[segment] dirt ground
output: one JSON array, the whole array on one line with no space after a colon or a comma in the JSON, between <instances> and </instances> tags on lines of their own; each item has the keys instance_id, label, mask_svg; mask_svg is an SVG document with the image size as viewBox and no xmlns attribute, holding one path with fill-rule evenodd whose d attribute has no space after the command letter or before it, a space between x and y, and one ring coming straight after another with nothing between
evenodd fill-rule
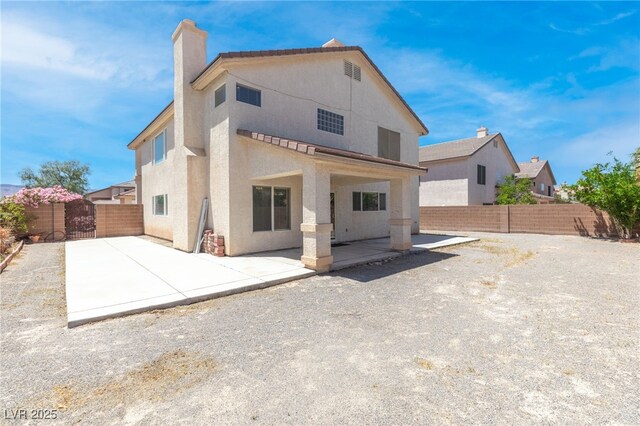
<instances>
[{"instance_id":1,"label":"dirt ground","mask_svg":"<svg viewBox=\"0 0 640 426\"><path fill-rule=\"evenodd\" d=\"M171 309L142 314L66 329L63 243L28 245L0 276L1 303L0 402L2 424L45 423L32 418L50 410L57 418L46 423L137 424L453 424L465 423L498 424L640 424L640 246L578 237L469 233L482 241L326 274L262 290Z\"/></svg>"}]
</instances>

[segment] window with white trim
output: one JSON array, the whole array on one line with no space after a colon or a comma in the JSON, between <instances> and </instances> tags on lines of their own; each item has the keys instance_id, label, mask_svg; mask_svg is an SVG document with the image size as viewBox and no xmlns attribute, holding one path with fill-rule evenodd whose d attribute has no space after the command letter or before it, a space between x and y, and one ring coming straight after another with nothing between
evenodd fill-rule
<instances>
[{"instance_id":1,"label":"window with white trim","mask_svg":"<svg viewBox=\"0 0 640 426\"><path fill-rule=\"evenodd\" d=\"M352 195L353 207L353 211L386 211L386 193L372 192L353 192Z\"/></svg>"},{"instance_id":2,"label":"window with white trim","mask_svg":"<svg viewBox=\"0 0 640 426\"><path fill-rule=\"evenodd\" d=\"M161 162L166 159L166 127L156 136L154 138L152 142L153 156L153 163L156 164Z\"/></svg>"},{"instance_id":3,"label":"window with white trim","mask_svg":"<svg viewBox=\"0 0 640 426\"><path fill-rule=\"evenodd\" d=\"M158 216L164 216L168 215L168 194L163 194L161 195L157 195L152 197L152 214Z\"/></svg>"},{"instance_id":4,"label":"window with white trim","mask_svg":"<svg viewBox=\"0 0 640 426\"><path fill-rule=\"evenodd\" d=\"M253 232L265 231L286 230L291 230L291 225L290 188L265 186L252 186L253 210Z\"/></svg>"}]
</instances>

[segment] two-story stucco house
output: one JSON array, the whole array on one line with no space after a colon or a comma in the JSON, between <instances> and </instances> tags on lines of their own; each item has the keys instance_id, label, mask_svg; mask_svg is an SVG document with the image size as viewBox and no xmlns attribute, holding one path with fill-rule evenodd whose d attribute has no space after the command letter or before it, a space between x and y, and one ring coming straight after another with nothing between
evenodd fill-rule
<instances>
[{"instance_id":1,"label":"two-story stucco house","mask_svg":"<svg viewBox=\"0 0 640 426\"><path fill-rule=\"evenodd\" d=\"M194 247L202 202L206 196L211 202L206 226L225 236L225 253L233 255L302 246L302 261L307 267L326 271L332 263L331 242L390 236L392 250L408 250L411 246L411 232L418 232L418 178L426 172L418 163L418 137L428 133L427 128L361 48L346 46L334 39L318 48L221 53L209 64L206 59L206 33L189 20L183 20L173 34L175 78L174 99L128 146L136 152L136 180L139 200L144 204L145 233L171 240L175 248L188 251Z\"/></svg>"},{"instance_id":2,"label":"two-story stucco house","mask_svg":"<svg viewBox=\"0 0 640 426\"><path fill-rule=\"evenodd\" d=\"M494 204L496 197L496 185L500 183L504 177L519 172L518 166L501 133L489 134L488 129L480 127L475 137L424 146L419 148L419 165L428 168L429 172L420 178L419 193L419 206L456 206Z\"/></svg>"},{"instance_id":3,"label":"two-story stucco house","mask_svg":"<svg viewBox=\"0 0 640 426\"><path fill-rule=\"evenodd\" d=\"M531 180L532 185L531 189L538 202L548 202L554 198L556 181L550 165L547 160L540 161L539 156L532 156L530 162L524 162L518 163L520 170L515 176L522 179L527 178Z\"/></svg>"}]
</instances>

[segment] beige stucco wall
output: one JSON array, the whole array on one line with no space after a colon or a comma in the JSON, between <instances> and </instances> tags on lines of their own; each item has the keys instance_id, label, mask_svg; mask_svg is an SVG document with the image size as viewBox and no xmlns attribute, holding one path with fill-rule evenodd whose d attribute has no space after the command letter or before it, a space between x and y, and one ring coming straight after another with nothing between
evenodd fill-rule
<instances>
[{"instance_id":1,"label":"beige stucco wall","mask_svg":"<svg viewBox=\"0 0 640 426\"><path fill-rule=\"evenodd\" d=\"M481 205L485 203L494 203L496 195L496 185L502 181L505 176L512 174L516 172L515 166L509 159L503 140L499 140L496 147L490 142L480 149L470 158L468 163L469 205ZM477 183L477 165L482 165L486 167L486 185L481 185Z\"/></svg>"},{"instance_id":2,"label":"beige stucco wall","mask_svg":"<svg viewBox=\"0 0 640 426\"><path fill-rule=\"evenodd\" d=\"M549 172L548 171L547 167L544 167L533 181L535 182L535 187L532 186L533 193L534 192L542 195L549 196L547 188L550 187L552 188L550 196L554 196L554 190L553 181ZM544 184L544 190L541 189L541 184Z\"/></svg>"},{"instance_id":3,"label":"beige stucco wall","mask_svg":"<svg viewBox=\"0 0 640 426\"><path fill-rule=\"evenodd\" d=\"M502 181L505 176L515 173L515 165L510 159L504 140L498 137L496 147L491 141L471 156L449 160L433 162L424 162L420 164L430 169L426 176L421 177L420 194L420 206L450 206L481 205L485 203L493 203L495 199L496 184ZM484 186L477 183L477 165L482 165L486 167L486 182Z\"/></svg>"},{"instance_id":4,"label":"beige stucco wall","mask_svg":"<svg viewBox=\"0 0 640 426\"><path fill-rule=\"evenodd\" d=\"M146 234L170 240L173 240L173 230L172 215L180 206L176 204L173 192L174 177L173 162L175 152L173 120L162 125L138 148L136 157L139 157L142 183L141 193L142 198L141 202L145 205L144 212L144 226ZM166 140L167 157L163 162L153 164L153 138L165 128L167 129ZM153 216L153 209L152 196L168 194L168 216Z\"/></svg>"},{"instance_id":5,"label":"beige stucco wall","mask_svg":"<svg viewBox=\"0 0 640 426\"><path fill-rule=\"evenodd\" d=\"M421 206L468 205L468 193L469 189L468 180L468 162L467 158L464 158L455 160L422 164L428 168L427 175L420 177L420 186L419 191L420 199L419 203Z\"/></svg>"}]
</instances>

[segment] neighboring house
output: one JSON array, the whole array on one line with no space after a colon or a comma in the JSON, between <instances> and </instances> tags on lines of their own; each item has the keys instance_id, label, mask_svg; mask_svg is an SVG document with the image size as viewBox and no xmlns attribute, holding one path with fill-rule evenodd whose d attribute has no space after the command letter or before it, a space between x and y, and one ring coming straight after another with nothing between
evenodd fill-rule
<instances>
[{"instance_id":1,"label":"neighboring house","mask_svg":"<svg viewBox=\"0 0 640 426\"><path fill-rule=\"evenodd\" d=\"M96 204L136 204L136 189L135 180L130 181L124 182L105 188L87 193L84 198Z\"/></svg>"},{"instance_id":2,"label":"neighboring house","mask_svg":"<svg viewBox=\"0 0 640 426\"><path fill-rule=\"evenodd\" d=\"M441 143L420 147L419 155L420 165L429 169L428 173L420 178L419 194L420 206L456 206L494 204L496 197L496 185L500 183L504 177L518 172L519 168L501 133L489 134L487 129L482 127L477 130L476 137Z\"/></svg>"},{"instance_id":3,"label":"neighboring house","mask_svg":"<svg viewBox=\"0 0 640 426\"><path fill-rule=\"evenodd\" d=\"M546 203L553 200L555 189L556 181L548 161L544 160L540 161L539 157L533 155L530 162L518 163L521 172L514 174L518 178L527 178L531 180L533 193L539 203Z\"/></svg>"},{"instance_id":4,"label":"neighboring house","mask_svg":"<svg viewBox=\"0 0 640 426\"><path fill-rule=\"evenodd\" d=\"M407 250L411 247L411 232L418 232L418 177L426 172L418 163L418 137L429 133L426 127L362 49L356 46L346 46L334 39L319 48L220 53L209 65L206 59L206 33L196 27L193 21L185 20L180 23L172 37L174 45L174 100L127 146L136 152L136 178L138 199L144 204L145 233L171 240L175 248L187 251L194 249L203 199L208 197L210 204L206 226L225 237L225 254L233 255L303 246L302 261L306 266L319 270L328 270L332 262L331 243L369 238L390 236L392 249Z\"/></svg>"}]
</instances>

